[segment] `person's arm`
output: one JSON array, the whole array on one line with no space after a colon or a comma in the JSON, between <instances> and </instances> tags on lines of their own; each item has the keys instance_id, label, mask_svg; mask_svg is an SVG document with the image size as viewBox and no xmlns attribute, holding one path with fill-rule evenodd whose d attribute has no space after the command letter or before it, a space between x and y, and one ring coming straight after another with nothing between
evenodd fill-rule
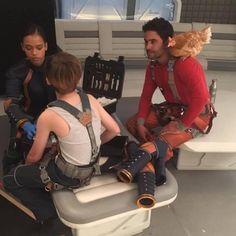
<instances>
[{"instance_id":1,"label":"person's arm","mask_svg":"<svg viewBox=\"0 0 236 236\"><path fill-rule=\"evenodd\" d=\"M185 98L187 99L187 108L184 114L181 118L180 120L186 127L190 127L196 117L203 111L206 104L208 103L209 99L209 94L204 72L202 67L199 63L199 62L192 58L188 60L190 61L189 62L187 66L183 61L182 65L183 71L182 79L184 80L184 82L182 81L182 85L181 89L186 90L182 92L185 94Z\"/></svg>"},{"instance_id":2,"label":"person's arm","mask_svg":"<svg viewBox=\"0 0 236 236\"><path fill-rule=\"evenodd\" d=\"M27 75L27 74L29 70L26 66L25 62L21 60L21 62L14 66L9 69L6 74L6 98L3 103L4 107L4 109L9 118L11 123L15 123L18 130L22 129L26 133L30 140L35 133L35 125L30 122L33 121L33 117L29 116L23 109L22 104L21 105L23 96L22 91L23 81Z\"/></svg>"},{"instance_id":3,"label":"person's arm","mask_svg":"<svg viewBox=\"0 0 236 236\"><path fill-rule=\"evenodd\" d=\"M49 134L51 130L49 121L52 120L52 117L50 117L50 113L49 113L46 111L44 111L39 117L37 123L37 130L35 138L32 146L27 156L26 160L26 164L30 164L38 162L42 157L48 141Z\"/></svg>"},{"instance_id":4,"label":"person's arm","mask_svg":"<svg viewBox=\"0 0 236 236\"><path fill-rule=\"evenodd\" d=\"M152 101L152 97L157 87L157 83L151 79L151 71L150 66L148 66L146 72L145 79L143 87L142 92L139 103L138 114L138 119L142 119L145 120L148 114Z\"/></svg>"},{"instance_id":5,"label":"person's arm","mask_svg":"<svg viewBox=\"0 0 236 236\"><path fill-rule=\"evenodd\" d=\"M139 138L142 139L142 142L146 142L150 140L152 140L152 135L148 129L144 126L145 120L149 112L151 104L152 104L152 98L153 94L157 87L156 81L153 81L152 77L151 76L151 71L150 66L148 66L146 72L145 79L141 96L139 103L139 107L137 121L137 131L139 135Z\"/></svg>"},{"instance_id":6,"label":"person's arm","mask_svg":"<svg viewBox=\"0 0 236 236\"><path fill-rule=\"evenodd\" d=\"M120 129L117 123L101 105L93 96L89 95L89 98L92 103L96 109L100 117L102 126L106 129L105 130L101 135L101 142L102 144L107 142L109 141L116 136L120 134Z\"/></svg>"},{"instance_id":7,"label":"person's arm","mask_svg":"<svg viewBox=\"0 0 236 236\"><path fill-rule=\"evenodd\" d=\"M23 93L22 89L22 85L24 80L26 77L29 70L24 60L23 60L8 69L5 75L6 79L6 84L5 89L6 97L18 99L21 95Z\"/></svg>"}]
</instances>

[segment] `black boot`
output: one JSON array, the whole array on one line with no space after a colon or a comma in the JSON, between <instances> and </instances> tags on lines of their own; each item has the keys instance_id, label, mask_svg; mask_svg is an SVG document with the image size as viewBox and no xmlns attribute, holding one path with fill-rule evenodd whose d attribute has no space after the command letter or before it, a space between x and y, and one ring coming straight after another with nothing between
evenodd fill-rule
<instances>
[{"instance_id":1,"label":"black boot","mask_svg":"<svg viewBox=\"0 0 236 236\"><path fill-rule=\"evenodd\" d=\"M156 186L158 186L163 185L166 181L166 174L165 161L163 157L159 157L155 162L154 166L155 168L155 172Z\"/></svg>"},{"instance_id":2,"label":"black boot","mask_svg":"<svg viewBox=\"0 0 236 236\"><path fill-rule=\"evenodd\" d=\"M165 142L159 139L157 139L156 142L156 144L158 148L159 152L159 156L154 162L155 173L156 181L156 186L159 186L165 183L166 181L166 174L165 159L166 153L168 146L169 145Z\"/></svg>"}]
</instances>

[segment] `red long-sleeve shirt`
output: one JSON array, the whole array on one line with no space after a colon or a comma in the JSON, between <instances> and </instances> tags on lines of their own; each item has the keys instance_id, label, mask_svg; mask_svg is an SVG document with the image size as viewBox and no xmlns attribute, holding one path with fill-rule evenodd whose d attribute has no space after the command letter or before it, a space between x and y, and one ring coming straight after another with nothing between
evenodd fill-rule
<instances>
[{"instance_id":1,"label":"red long-sleeve shirt","mask_svg":"<svg viewBox=\"0 0 236 236\"><path fill-rule=\"evenodd\" d=\"M182 123L186 126L190 127L194 120L203 110L205 105L209 100L209 94L204 72L202 66L194 57L189 57L184 60L180 59L175 61L173 69L175 85L179 95L180 99L180 103L187 106L187 110L181 118ZM167 65L156 64L155 69L155 80L152 79L151 74L151 69L149 64L146 70L146 74L142 94L140 99L139 106L138 118L143 118L145 119L149 111L153 94L158 86L161 91L166 101L173 103L177 102L168 83L168 76Z\"/></svg>"}]
</instances>

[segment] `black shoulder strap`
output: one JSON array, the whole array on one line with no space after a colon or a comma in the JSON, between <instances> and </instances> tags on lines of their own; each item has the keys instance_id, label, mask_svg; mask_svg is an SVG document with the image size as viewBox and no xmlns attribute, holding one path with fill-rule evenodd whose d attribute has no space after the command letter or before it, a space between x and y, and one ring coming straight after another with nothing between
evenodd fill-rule
<instances>
[{"instance_id":1,"label":"black shoulder strap","mask_svg":"<svg viewBox=\"0 0 236 236\"><path fill-rule=\"evenodd\" d=\"M78 89L77 91L80 96L82 104L82 108L84 112L91 112L91 108L90 103L88 97L89 96L85 93L84 93L82 89Z\"/></svg>"},{"instance_id":2,"label":"black shoulder strap","mask_svg":"<svg viewBox=\"0 0 236 236\"><path fill-rule=\"evenodd\" d=\"M97 161L98 151L99 153L98 147L96 143L96 139L94 133L94 131L92 125L92 117L90 103L87 94L85 94L82 90L78 90L78 92L80 96L81 99L83 112L71 105L65 101L61 100L57 100L52 102L48 104L48 107L53 107L53 106L62 108L71 114L75 117L85 126L86 126L90 139L90 141L92 149L91 162L89 163L93 163Z\"/></svg>"}]
</instances>

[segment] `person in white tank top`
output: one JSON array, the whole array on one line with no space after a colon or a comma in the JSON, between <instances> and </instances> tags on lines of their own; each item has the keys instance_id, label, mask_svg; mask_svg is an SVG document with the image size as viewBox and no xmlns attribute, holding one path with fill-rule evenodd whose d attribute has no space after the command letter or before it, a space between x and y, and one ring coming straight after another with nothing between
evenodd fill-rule
<instances>
[{"instance_id":1,"label":"person in white tank top","mask_svg":"<svg viewBox=\"0 0 236 236\"><path fill-rule=\"evenodd\" d=\"M55 88L57 99L63 100L76 107L80 106L81 100L76 90L78 84L82 73L80 64L77 58L67 53L61 52L52 57L48 62L46 66L46 70L47 82ZM45 149L50 132L54 132L62 143L69 135L73 135L74 142L78 144L81 135L85 135L84 127L82 127L77 123L80 127L76 131L72 131L70 126L74 123L74 119L70 120L63 117L57 112L54 109L48 108L39 116L37 123L37 130L34 143L27 157L26 162L27 164L34 163L40 160ZM97 144L104 143L110 140L120 133L119 125L114 120L104 109L92 95L88 95L93 115L93 123ZM75 160L79 157L78 153L81 153L86 150L77 149L72 158L72 154L68 155L68 162L70 158L72 164L80 163L80 160ZM87 139L83 145L84 148L87 149L86 145L90 146L90 141L87 135ZM101 135L101 124L106 129ZM68 149L71 149L71 145L68 145ZM64 150L66 152L70 153L70 150ZM62 147L66 149L66 144ZM102 121L101 122L100 126L98 120ZM71 124L67 123L71 121ZM83 162L88 162L84 160Z\"/></svg>"},{"instance_id":2,"label":"person in white tank top","mask_svg":"<svg viewBox=\"0 0 236 236\"><path fill-rule=\"evenodd\" d=\"M58 138L62 157L65 162L73 167L89 165L91 157L91 144L87 129L72 115L62 108L54 107L49 107L42 112L37 121L36 130L36 135L34 138L34 142L26 158L24 165L21 165L12 170L8 175L4 176L3 180L4 188L21 200L21 202L31 209L38 221L44 221L56 215L56 212L50 194L44 190L45 184L40 177L41 173L40 169L45 150L47 145L50 133L53 132ZM81 98L76 89L82 74L81 66L79 60L73 55L63 52L58 53L49 57L45 65L47 83L55 88L57 99L65 102L78 109L81 109ZM92 125L96 143L99 149L101 144L105 143L121 133L118 125L114 120L104 109L96 99L92 95L88 95L92 116ZM63 186L68 187L79 186L78 178L68 177L59 167L54 159L47 164L46 171L52 182L57 183Z\"/></svg>"}]
</instances>

